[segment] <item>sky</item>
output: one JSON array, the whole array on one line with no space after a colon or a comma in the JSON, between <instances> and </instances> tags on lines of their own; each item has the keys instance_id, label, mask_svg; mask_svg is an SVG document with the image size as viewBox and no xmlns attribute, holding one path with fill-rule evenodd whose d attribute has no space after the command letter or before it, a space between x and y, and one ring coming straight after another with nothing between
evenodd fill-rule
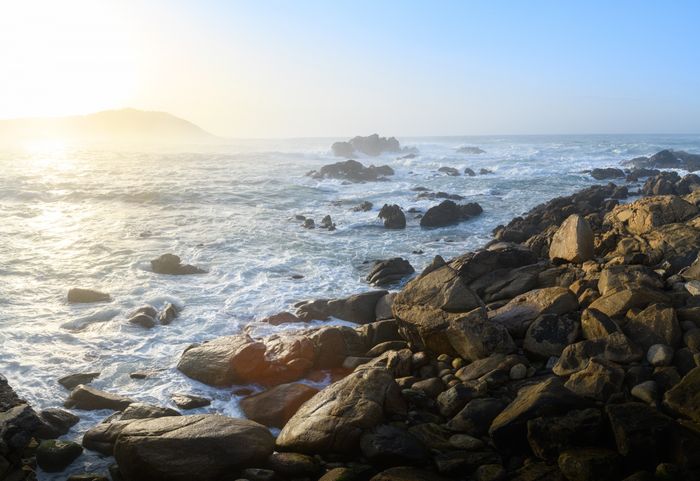
<instances>
[{"instance_id":1,"label":"sky","mask_svg":"<svg viewBox=\"0 0 700 481\"><path fill-rule=\"evenodd\" d=\"M332 137L374 133L402 136L433 135L639 133L700 133L700 2L682 1L448 1L354 1L74 0L3 0L0 4L0 118L72 115L125 107L168 112L191 121L217 135L233 137Z\"/></svg>"}]
</instances>

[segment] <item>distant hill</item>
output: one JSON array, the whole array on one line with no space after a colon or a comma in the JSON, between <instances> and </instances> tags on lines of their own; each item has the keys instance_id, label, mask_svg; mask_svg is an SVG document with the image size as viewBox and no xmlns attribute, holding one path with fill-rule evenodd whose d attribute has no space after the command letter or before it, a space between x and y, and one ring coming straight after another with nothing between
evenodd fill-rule
<instances>
[{"instance_id":1,"label":"distant hill","mask_svg":"<svg viewBox=\"0 0 700 481\"><path fill-rule=\"evenodd\" d=\"M189 144L216 143L224 140L205 131L193 123L164 112L143 111L129 108L128 109L103 111L87 115L62 117L0 120L0 143L11 143L47 139L59 139L70 142L117 144Z\"/></svg>"}]
</instances>

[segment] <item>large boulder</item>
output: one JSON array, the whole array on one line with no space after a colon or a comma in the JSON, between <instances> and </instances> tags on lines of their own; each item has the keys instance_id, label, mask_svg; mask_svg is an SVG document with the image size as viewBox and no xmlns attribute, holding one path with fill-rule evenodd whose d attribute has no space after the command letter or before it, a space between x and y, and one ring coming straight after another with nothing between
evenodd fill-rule
<instances>
[{"instance_id":1,"label":"large boulder","mask_svg":"<svg viewBox=\"0 0 700 481\"><path fill-rule=\"evenodd\" d=\"M552 261L562 261L576 263L582 263L593 258L594 254L594 235L589 223L585 218L577 214L573 214L566 219L561 225L552 238L549 250L549 256Z\"/></svg>"},{"instance_id":2,"label":"large boulder","mask_svg":"<svg viewBox=\"0 0 700 481\"><path fill-rule=\"evenodd\" d=\"M627 288L612 291L600 297L590 304L589 309L598 311L606 315L611 318L619 318L624 316L631 308L641 308L655 302L660 303L666 303L670 299L663 292L643 287L631 289Z\"/></svg>"},{"instance_id":3,"label":"large boulder","mask_svg":"<svg viewBox=\"0 0 700 481\"><path fill-rule=\"evenodd\" d=\"M467 287L460 277L457 271L448 266L444 265L422 275L410 281L394 298L392 307L394 315L399 321L402 333L408 340L440 353L455 353L450 342L446 329L450 321L458 319L466 313L484 305L476 294Z\"/></svg>"},{"instance_id":4,"label":"large boulder","mask_svg":"<svg viewBox=\"0 0 700 481\"><path fill-rule=\"evenodd\" d=\"M681 381L665 393L664 403L670 410L682 416L687 417L700 424L700 367L696 367L683 377Z\"/></svg>"},{"instance_id":5,"label":"large boulder","mask_svg":"<svg viewBox=\"0 0 700 481\"><path fill-rule=\"evenodd\" d=\"M530 291L513 299L504 306L489 312L489 316L492 321L503 324L513 336L520 337L526 332L531 322L540 316L545 314L562 315L578 310L578 301L576 297L568 288L560 287L550 287Z\"/></svg>"},{"instance_id":6,"label":"large boulder","mask_svg":"<svg viewBox=\"0 0 700 481\"><path fill-rule=\"evenodd\" d=\"M176 275L185 275L206 273L206 271L193 265L186 264L182 264L180 257L174 254L166 253L151 261L151 267L153 272L161 274Z\"/></svg>"},{"instance_id":7,"label":"large boulder","mask_svg":"<svg viewBox=\"0 0 700 481\"><path fill-rule=\"evenodd\" d=\"M266 391L246 397L240 401L240 407L248 418L269 427L282 428L297 411L302 404L313 397L319 390L308 385L297 383L289 383L276 386Z\"/></svg>"},{"instance_id":8,"label":"large boulder","mask_svg":"<svg viewBox=\"0 0 700 481\"><path fill-rule=\"evenodd\" d=\"M422 227L439 227L454 224L464 220L467 220L482 213L484 211L478 203L471 203L459 205L451 200L445 200L438 205L429 208L419 222Z\"/></svg>"},{"instance_id":9,"label":"large boulder","mask_svg":"<svg viewBox=\"0 0 700 481\"><path fill-rule=\"evenodd\" d=\"M601 358L591 358L585 368L571 375L565 384L565 387L581 396L590 398L604 402L612 395L620 391L626 374L622 368L611 362Z\"/></svg>"},{"instance_id":10,"label":"large boulder","mask_svg":"<svg viewBox=\"0 0 700 481\"><path fill-rule=\"evenodd\" d=\"M133 421L121 431L114 448L114 455L125 481L189 481L195 479L202 481L217 481L240 469L261 465L273 452L274 438L266 427L252 421L217 415L194 415Z\"/></svg>"},{"instance_id":11,"label":"large boulder","mask_svg":"<svg viewBox=\"0 0 700 481\"><path fill-rule=\"evenodd\" d=\"M521 450L527 448L526 433L528 421L537 417L562 414L571 410L583 407L587 404L585 400L565 387L559 378L554 377L521 389L514 401L509 404L493 421L489 430L492 439L497 448L504 450Z\"/></svg>"},{"instance_id":12,"label":"large boulder","mask_svg":"<svg viewBox=\"0 0 700 481\"><path fill-rule=\"evenodd\" d=\"M620 226L632 234L645 234L662 225L683 222L697 215L699 209L694 205L689 203L677 196L666 195L664 196L646 197L629 204L623 204L614 208L605 218L608 223Z\"/></svg>"},{"instance_id":13,"label":"large boulder","mask_svg":"<svg viewBox=\"0 0 700 481\"><path fill-rule=\"evenodd\" d=\"M608 267L602 270L597 284L598 290L602 296L604 296L615 291L626 289L642 288L653 289L663 289L663 283L658 274L651 269L647 267L639 265L622 265Z\"/></svg>"},{"instance_id":14,"label":"large boulder","mask_svg":"<svg viewBox=\"0 0 700 481\"><path fill-rule=\"evenodd\" d=\"M383 219L384 227L388 229L404 229L406 226L406 217L401 207L395 204L390 205L385 203L378 213L378 218Z\"/></svg>"},{"instance_id":15,"label":"large boulder","mask_svg":"<svg viewBox=\"0 0 700 481\"><path fill-rule=\"evenodd\" d=\"M366 279L370 284L380 286L388 285L396 283L400 281L405 277L414 273L415 271L410 262L402 258L398 257L385 260L375 261Z\"/></svg>"},{"instance_id":16,"label":"large boulder","mask_svg":"<svg viewBox=\"0 0 700 481\"><path fill-rule=\"evenodd\" d=\"M68 292L67 299L69 303L86 303L103 302L111 300L111 298L109 294L90 289L76 288L71 288Z\"/></svg>"},{"instance_id":17,"label":"large boulder","mask_svg":"<svg viewBox=\"0 0 700 481\"><path fill-rule=\"evenodd\" d=\"M385 290L376 290L353 295L347 298L335 299L321 299L312 301L308 301L297 304L297 315L302 321L319 320L325 320L331 317L360 324L364 324L372 322L376 320L376 316L375 312L378 301L389 292Z\"/></svg>"},{"instance_id":18,"label":"large boulder","mask_svg":"<svg viewBox=\"0 0 700 481\"><path fill-rule=\"evenodd\" d=\"M188 347L182 355L178 363L177 368L189 377L209 385L218 386L226 386L238 383L246 383L258 380L266 365L265 356L266 344L254 340L245 334L218 338L201 344L195 344Z\"/></svg>"},{"instance_id":19,"label":"large boulder","mask_svg":"<svg viewBox=\"0 0 700 481\"><path fill-rule=\"evenodd\" d=\"M366 167L360 162L353 160L348 160L323 166L317 171L311 171L308 175L316 179L332 178L345 180L351 182L356 182L377 181L388 175L394 175L393 169L387 165L379 166L370 165Z\"/></svg>"},{"instance_id":20,"label":"large boulder","mask_svg":"<svg viewBox=\"0 0 700 481\"><path fill-rule=\"evenodd\" d=\"M302 405L295 415L288 421L277 438L277 446L279 450L314 454L333 453L349 454L358 450L360 439L363 433L384 422L387 416L399 412L405 412L405 404L391 372L382 368L360 368L341 380L327 387Z\"/></svg>"},{"instance_id":21,"label":"large boulder","mask_svg":"<svg viewBox=\"0 0 700 481\"><path fill-rule=\"evenodd\" d=\"M464 316L453 321L449 324L447 333L451 344L455 351L463 358L472 361L487 357L494 353L510 354L516 350L515 343L505 327L501 324L488 319L484 308L478 308Z\"/></svg>"}]
</instances>

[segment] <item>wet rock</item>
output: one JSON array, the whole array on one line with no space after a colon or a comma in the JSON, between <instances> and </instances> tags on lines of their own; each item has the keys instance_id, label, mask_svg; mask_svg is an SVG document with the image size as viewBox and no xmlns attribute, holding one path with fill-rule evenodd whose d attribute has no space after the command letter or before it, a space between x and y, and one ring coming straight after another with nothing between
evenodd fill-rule
<instances>
[{"instance_id":1,"label":"wet rock","mask_svg":"<svg viewBox=\"0 0 700 481\"><path fill-rule=\"evenodd\" d=\"M366 212L371 210L373 206L373 203L368 201L363 201L358 205L352 208L352 211L357 212Z\"/></svg>"},{"instance_id":2,"label":"wet rock","mask_svg":"<svg viewBox=\"0 0 700 481\"><path fill-rule=\"evenodd\" d=\"M82 444L85 448L102 454L106 456L112 456L117 438L126 426L133 421L118 421L106 422L100 423L87 430L83 436Z\"/></svg>"},{"instance_id":3,"label":"wet rock","mask_svg":"<svg viewBox=\"0 0 700 481\"><path fill-rule=\"evenodd\" d=\"M171 303L167 302L164 306L162 310L158 314L158 318L159 322L163 325L167 325L171 323L178 315L178 308Z\"/></svg>"},{"instance_id":4,"label":"wet rock","mask_svg":"<svg viewBox=\"0 0 700 481\"><path fill-rule=\"evenodd\" d=\"M394 137L381 137L377 134L373 134L368 136L356 136L346 142L335 142L331 148L335 156L347 157L352 155L356 152L371 156L377 156L386 152L401 152L402 150L399 141Z\"/></svg>"},{"instance_id":5,"label":"wet rock","mask_svg":"<svg viewBox=\"0 0 700 481\"><path fill-rule=\"evenodd\" d=\"M446 200L437 205L428 209L420 221L421 227L439 227L454 224L469 219L482 213L483 209L476 203L471 203L459 205L450 200Z\"/></svg>"},{"instance_id":6,"label":"wet rock","mask_svg":"<svg viewBox=\"0 0 700 481\"><path fill-rule=\"evenodd\" d=\"M367 277L367 281L373 285L381 286L393 284L399 282L405 277L416 272L409 262L402 258L398 257L380 261L376 261L373 265L371 270Z\"/></svg>"},{"instance_id":7,"label":"wet rock","mask_svg":"<svg viewBox=\"0 0 700 481\"><path fill-rule=\"evenodd\" d=\"M207 398L190 394L182 393L175 393L171 395L171 399L176 406L182 409L188 410L208 406L211 404L211 400Z\"/></svg>"},{"instance_id":8,"label":"wet rock","mask_svg":"<svg viewBox=\"0 0 700 481\"><path fill-rule=\"evenodd\" d=\"M455 168L443 166L438 169L438 172L444 173L448 175L449 176L459 176L460 174L459 170Z\"/></svg>"},{"instance_id":9,"label":"wet rock","mask_svg":"<svg viewBox=\"0 0 700 481\"><path fill-rule=\"evenodd\" d=\"M600 439L603 431L602 417L600 411L594 408L580 410L573 410L561 416L548 416L535 418L527 422L527 436L528 442L534 454L541 459L548 460L556 459L562 451L573 447L584 446L594 446L600 443Z\"/></svg>"},{"instance_id":10,"label":"wet rock","mask_svg":"<svg viewBox=\"0 0 700 481\"><path fill-rule=\"evenodd\" d=\"M209 385L218 386L227 386L235 384L244 384L258 380L260 376L266 369L265 353L266 347L262 342L256 341L245 335L239 335L219 338L200 344L195 344L187 348L180 358L177 368L189 377Z\"/></svg>"},{"instance_id":11,"label":"wet rock","mask_svg":"<svg viewBox=\"0 0 700 481\"><path fill-rule=\"evenodd\" d=\"M523 345L524 350L531 355L542 358L547 358L560 355L565 347L574 342L579 336L580 329L578 321L569 317L548 314L539 317L532 322L527 330Z\"/></svg>"},{"instance_id":12,"label":"wet rock","mask_svg":"<svg viewBox=\"0 0 700 481\"><path fill-rule=\"evenodd\" d=\"M652 469L661 461L667 458L672 445L673 428L671 420L653 408L641 403L624 403L622 404L610 404L605 407L611 427L618 452L622 455L630 466L634 466L644 469Z\"/></svg>"},{"instance_id":13,"label":"wet rock","mask_svg":"<svg viewBox=\"0 0 700 481\"><path fill-rule=\"evenodd\" d=\"M611 362L603 359L595 358L591 358L588 363L585 369L579 371L571 375L564 386L580 396L591 398L605 402L612 395L620 391L624 380L625 373L623 369Z\"/></svg>"},{"instance_id":14,"label":"wet rock","mask_svg":"<svg viewBox=\"0 0 700 481\"><path fill-rule=\"evenodd\" d=\"M458 148L456 152L460 154L465 154L476 155L486 153L485 151L478 147L474 146L463 146Z\"/></svg>"},{"instance_id":15,"label":"wet rock","mask_svg":"<svg viewBox=\"0 0 700 481\"><path fill-rule=\"evenodd\" d=\"M513 299L504 306L489 312L490 319L505 326L511 334L517 337L523 336L532 321L543 314L562 315L578 310L578 301L576 297L569 289L561 287L551 287L532 290Z\"/></svg>"},{"instance_id":16,"label":"wet rock","mask_svg":"<svg viewBox=\"0 0 700 481\"><path fill-rule=\"evenodd\" d=\"M357 450L362 433L382 423L390 412L405 411L405 405L392 375L388 370L379 368L367 368L357 370L341 380L329 386L305 403L287 423L277 438L277 446L282 450L288 450L305 453L349 453Z\"/></svg>"},{"instance_id":17,"label":"wet rock","mask_svg":"<svg viewBox=\"0 0 700 481\"><path fill-rule=\"evenodd\" d=\"M42 470L50 473L63 471L67 467L78 457L82 454L83 449L81 445L71 441L55 440L45 440L40 443L36 452L36 458L37 464Z\"/></svg>"},{"instance_id":18,"label":"wet rock","mask_svg":"<svg viewBox=\"0 0 700 481\"><path fill-rule=\"evenodd\" d=\"M128 319L128 322L131 324L140 326L146 328L151 328L155 326L156 322L154 318L144 313L140 313Z\"/></svg>"},{"instance_id":19,"label":"wet rock","mask_svg":"<svg viewBox=\"0 0 700 481\"><path fill-rule=\"evenodd\" d=\"M610 292L602 296L589 305L589 309L594 309L606 315L611 318L619 318L623 316L632 308L643 308L654 302L663 303L668 302L668 297L662 292L646 288L639 288L637 289L623 289Z\"/></svg>"},{"instance_id":20,"label":"wet rock","mask_svg":"<svg viewBox=\"0 0 700 481\"><path fill-rule=\"evenodd\" d=\"M206 273L206 271L194 266L187 264L182 264L180 257L174 254L166 253L151 261L151 267L154 272L159 274L178 275L185 275Z\"/></svg>"},{"instance_id":21,"label":"wet rock","mask_svg":"<svg viewBox=\"0 0 700 481\"><path fill-rule=\"evenodd\" d=\"M378 301L389 292L385 290L375 290L350 296L351 297L340 299L321 299L299 303L296 305L297 309L297 315L302 321L319 320L325 320L332 317L360 324L366 324L375 321L375 312Z\"/></svg>"},{"instance_id":22,"label":"wet rock","mask_svg":"<svg viewBox=\"0 0 700 481\"><path fill-rule=\"evenodd\" d=\"M577 448L563 452L558 459L558 465L561 471L569 481L616 481L620 479L622 469L619 455L615 452L611 450L600 448Z\"/></svg>"},{"instance_id":23,"label":"wet rock","mask_svg":"<svg viewBox=\"0 0 700 481\"><path fill-rule=\"evenodd\" d=\"M700 170L700 156L682 151L669 150L665 149L649 157L639 157L629 160L623 162L624 165L630 165L639 168L673 168L684 169L690 171Z\"/></svg>"},{"instance_id":24,"label":"wet rock","mask_svg":"<svg viewBox=\"0 0 700 481\"><path fill-rule=\"evenodd\" d=\"M360 439L360 446L362 453L373 465L384 466L404 466L408 465L421 466L427 464L430 460L430 453L422 443L406 430L385 424L376 427L364 433Z\"/></svg>"},{"instance_id":25,"label":"wet rock","mask_svg":"<svg viewBox=\"0 0 700 481\"><path fill-rule=\"evenodd\" d=\"M418 200L423 199L435 200L436 199L447 199L455 201L463 200L465 197L458 194L451 194L441 191L436 192L422 192L416 197Z\"/></svg>"},{"instance_id":26,"label":"wet rock","mask_svg":"<svg viewBox=\"0 0 700 481\"><path fill-rule=\"evenodd\" d=\"M240 401L241 408L248 418L267 426L279 428L284 427L287 422L298 410L301 405L319 392L318 389L312 387L304 384L290 383L276 386L266 391L246 397Z\"/></svg>"},{"instance_id":27,"label":"wet rock","mask_svg":"<svg viewBox=\"0 0 700 481\"><path fill-rule=\"evenodd\" d=\"M272 453L275 440L266 427L252 421L217 415L195 415L132 421L121 431L114 448L114 456L125 479L131 481L189 481L195 479L201 481L218 481L232 472L264 463Z\"/></svg>"},{"instance_id":28,"label":"wet rock","mask_svg":"<svg viewBox=\"0 0 700 481\"><path fill-rule=\"evenodd\" d=\"M379 212L378 217L384 221L384 227L388 229L404 229L406 226L406 221L405 214L399 206L395 204L389 205L385 203Z\"/></svg>"},{"instance_id":29,"label":"wet rock","mask_svg":"<svg viewBox=\"0 0 700 481\"><path fill-rule=\"evenodd\" d=\"M697 423L700 423L700 367L696 367L683 377L681 381L668 391L666 393L664 399L664 404L673 412L691 419Z\"/></svg>"},{"instance_id":30,"label":"wet rock","mask_svg":"<svg viewBox=\"0 0 700 481\"><path fill-rule=\"evenodd\" d=\"M67 389L71 390L81 384L88 384L100 376L100 372L91 372L89 373L77 373L68 375L63 377L58 380L58 383Z\"/></svg>"},{"instance_id":31,"label":"wet rock","mask_svg":"<svg viewBox=\"0 0 700 481\"><path fill-rule=\"evenodd\" d=\"M501 324L488 319L484 308L478 308L451 322L448 328L448 334L450 343L459 356L470 361L485 358L495 353L508 354L516 351L516 346L507 329Z\"/></svg>"},{"instance_id":32,"label":"wet rock","mask_svg":"<svg viewBox=\"0 0 700 481\"><path fill-rule=\"evenodd\" d=\"M480 168L479 171L479 175L489 175L495 173L491 170L486 168Z\"/></svg>"},{"instance_id":33,"label":"wet rock","mask_svg":"<svg viewBox=\"0 0 700 481\"><path fill-rule=\"evenodd\" d=\"M336 226L332 219L330 215L325 215L320 223L320 227L327 230L332 231L336 229Z\"/></svg>"},{"instance_id":34,"label":"wet rock","mask_svg":"<svg viewBox=\"0 0 700 481\"><path fill-rule=\"evenodd\" d=\"M386 177L394 174L394 170L387 165L377 166L371 165L366 167L360 162L353 160L348 160L326 165L317 171L311 171L308 175L315 179L324 179L326 178L339 179L354 183L378 181Z\"/></svg>"},{"instance_id":35,"label":"wet rock","mask_svg":"<svg viewBox=\"0 0 700 481\"><path fill-rule=\"evenodd\" d=\"M69 303L90 303L111 301L111 295L90 289L76 288L71 288L68 292L67 299Z\"/></svg>"},{"instance_id":36,"label":"wet rock","mask_svg":"<svg viewBox=\"0 0 700 481\"><path fill-rule=\"evenodd\" d=\"M393 311L395 316L400 322L399 326L402 334L408 341L441 353L456 354L453 349L446 329L450 321L460 318L466 313L483 305L479 297L466 286L456 271L448 266L444 265L411 280L395 297L393 303Z\"/></svg>"},{"instance_id":37,"label":"wet rock","mask_svg":"<svg viewBox=\"0 0 700 481\"><path fill-rule=\"evenodd\" d=\"M585 400L566 388L558 378L551 378L536 384L522 388L515 399L493 420L489 432L494 443L499 450L523 450L525 442L527 421L541 416L561 414L577 408L585 407Z\"/></svg>"},{"instance_id":38,"label":"wet rock","mask_svg":"<svg viewBox=\"0 0 700 481\"><path fill-rule=\"evenodd\" d=\"M303 322L301 319L292 313L288 312L280 312L280 313L265 317L259 322L270 324L276 326L289 323Z\"/></svg>"},{"instance_id":39,"label":"wet rock","mask_svg":"<svg viewBox=\"0 0 700 481\"><path fill-rule=\"evenodd\" d=\"M476 176L476 174L473 169L472 169L468 167L466 168L465 169L464 174L468 176L472 177Z\"/></svg>"},{"instance_id":40,"label":"wet rock","mask_svg":"<svg viewBox=\"0 0 700 481\"><path fill-rule=\"evenodd\" d=\"M49 408L39 412L39 417L43 422L43 426L37 430L37 436L43 439L52 439L57 438L67 433L71 427L78 423L79 417L69 412L55 408Z\"/></svg>"},{"instance_id":41,"label":"wet rock","mask_svg":"<svg viewBox=\"0 0 700 481\"><path fill-rule=\"evenodd\" d=\"M117 411L122 411L134 401L126 397L106 392L84 385L78 385L70 394L68 398L64 403L65 407L86 410L90 410L109 409Z\"/></svg>"},{"instance_id":42,"label":"wet rock","mask_svg":"<svg viewBox=\"0 0 700 481\"><path fill-rule=\"evenodd\" d=\"M561 261L581 264L582 263L593 258L594 254L594 236L589 223L585 218L577 214L573 214L566 219L561 225L552 238L549 250L549 258L553 261Z\"/></svg>"},{"instance_id":43,"label":"wet rock","mask_svg":"<svg viewBox=\"0 0 700 481\"><path fill-rule=\"evenodd\" d=\"M314 219L310 218L306 218L303 222L302 227L306 229L315 229L316 226L315 223Z\"/></svg>"},{"instance_id":44,"label":"wet rock","mask_svg":"<svg viewBox=\"0 0 700 481\"><path fill-rule=\"evenodd\" d=\"M594 179L599 180L611 179L620 178L625 178L625 173L621 169L615 168L595 168L589 173Z\"/></svg>"}]
</instances>

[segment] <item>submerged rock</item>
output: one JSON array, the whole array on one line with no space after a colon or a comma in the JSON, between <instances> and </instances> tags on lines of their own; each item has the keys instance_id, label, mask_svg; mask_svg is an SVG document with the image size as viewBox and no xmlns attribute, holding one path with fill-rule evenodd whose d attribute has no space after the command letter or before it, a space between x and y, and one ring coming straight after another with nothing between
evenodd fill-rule
<instances>
[{"instance_id":1,"label":"submerged rock","mask_svg":"<svg viewBox=\"0 0 700 481\"><path fill-rule=\"evenodd\" d=\"M320 391L308 385L297 383L290 383L276 386L266 391L246 397L240 401L241 408L248 418L270 427L283 428L287 422L298 410L301 405Z\"/></svg>"},{"instance_id":2,"label":"submerged rock","mask_svg":"<svg viewBox=\"0 0 700 481\"><path fill-rule=\"evenodd\" d=\"M485 151L478 147L472 146L462 146L457 149L457 153L464 154L481 154L486 153Z\"/></svg>"},{"instance_id":3,"label":"submerged rock","mask_svg":"<svg viewBox=\"0 0 700 481\"><path fill-rule=\"evenodd\" d=\"M370 165L366 167L360 162L353 160L346 160L348 161L338 162L321 167L319 171L311 171L308 175L316 179L320 179L329 178L345 180L351 182L360 182L377 181L394 174L394 170L387 165L379 166Z\"/></svg>"},{"instance_id":4,"label":"submerged rock","mask_svg":"<svg viewBox=\"0 0 700 481\"><path fill-rule=\"evenodd\" d=\"M154 272L159 274L178 275L185 275L206 273L206 271L197 267L187 264L182 264L179 256L167 253L169 254L164 254L151 261L151 267Z\"/></svg>"},{"instance_id":5,"label":"submerged rock","mask_svg":"<svg viewBox=\"0 0 700 481\"><path fill-rule=\"evenodd\" d=\"M67 299L69 303L90 303L111 301L111 297L109 294L90 289L76 288L71 288L68 292Z\"/></svg>"},{"instance_id":6,"label":"submerged rock","mask_svg":"<svg viewBox=\"0 0 700 481\"><path fill-rule=\"evenodd\" d=\"M599 180L619 178L624 178L625 174L623 170L618 168L596 168L591 170L590 174L594 179Z\"/></svg>"},{"instance_id":7,"label":"submerged rock","mask_svg":"<svg viewBox=\"0 0 700 481\"><path fill-rule=\"evenodd\" d=\"M430 208L420 220L421 227L439 227L457 223L461 221L467 220L482 213L483 210L478 203L472 203L459 205L450 200L445 200L438 205Z\"/></svg>"}]
</instances>

